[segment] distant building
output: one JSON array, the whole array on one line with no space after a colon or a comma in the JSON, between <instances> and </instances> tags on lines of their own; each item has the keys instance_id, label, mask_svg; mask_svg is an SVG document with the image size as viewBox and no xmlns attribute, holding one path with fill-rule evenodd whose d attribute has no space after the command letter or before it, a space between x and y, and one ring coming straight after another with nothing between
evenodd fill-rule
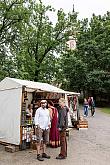
<instances>
[{"instance_id":1,"label":"distant building","mask_svg":"<svg viewBox=\"0 0 110 165\"><path fill-rule=\"evenodd\" d=\"M69 49L72 50L76 49L76 43L75 39L70 39L70 40L66 42L68 46Z\"/></svg>"}]
</instances>

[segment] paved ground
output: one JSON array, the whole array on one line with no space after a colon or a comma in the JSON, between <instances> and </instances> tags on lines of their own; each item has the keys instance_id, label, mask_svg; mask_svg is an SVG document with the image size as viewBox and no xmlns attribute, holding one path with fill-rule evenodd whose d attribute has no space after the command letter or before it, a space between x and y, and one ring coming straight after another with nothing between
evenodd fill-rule
<instances>
[{"instance_id":1,"label":"paved ground","mask_svg":"<svg viewBox=\"0 0 110 165\"><path fill-rule=\"evenodd\" d=\"M47 151L51 156L51 160L46 160L43 162L39 162L36 158L36 152L35 150L31 150L21 151L13 153L6 152L4 149L4 146L0 145L0 165L47 165L51 164L52 165L67 165L65 164L72 165L110 165L110 116L100 112L100 110L98 109L95 117L90 117L90 115L87 119L89 123L89 127L88 130L71 130L70 135L68 142L68 156L66 160L56 160L55 158L59 152L59 148L56 149L48 148Z\"/></svg>"}]
</instances>

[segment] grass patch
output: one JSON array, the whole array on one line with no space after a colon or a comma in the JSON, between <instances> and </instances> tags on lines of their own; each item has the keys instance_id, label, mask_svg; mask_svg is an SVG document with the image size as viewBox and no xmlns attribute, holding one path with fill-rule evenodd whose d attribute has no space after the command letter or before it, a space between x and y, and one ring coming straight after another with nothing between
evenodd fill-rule
<instances>
[{"instance_id":1,"label":"grass patch","mask_svg":"<svg viewBox=\"0 0 110 165\"><path fill-rule=\"evenodd\" d=\"M105 113L110 114L110 108L101 108L101 111Z\"/></svg>"}]
</instances>

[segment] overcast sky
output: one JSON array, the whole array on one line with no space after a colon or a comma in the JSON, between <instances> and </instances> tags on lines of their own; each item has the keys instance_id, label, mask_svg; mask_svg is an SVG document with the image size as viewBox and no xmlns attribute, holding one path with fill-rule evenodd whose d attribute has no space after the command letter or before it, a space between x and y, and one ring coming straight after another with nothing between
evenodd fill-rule
<instances>
[{"instance_id":1,"label":"overcast sky","mask_svg":"<svg viewBox=\"0 0 110 165\"><path fill-rule=\"evenodd\" d=\"M97 15L103 15L107 12L105 11L110 11L110 0L41 0L45 3L44 4L48 5L49 4L53 6L54 8L58 10L58 9L63 8L65 12L73 11L72 10L73 3L74 3L75 11L79 13L78 19L79 17L79 19L86 18L90 18L94 12Z\"/></svg>"}]
</instances>

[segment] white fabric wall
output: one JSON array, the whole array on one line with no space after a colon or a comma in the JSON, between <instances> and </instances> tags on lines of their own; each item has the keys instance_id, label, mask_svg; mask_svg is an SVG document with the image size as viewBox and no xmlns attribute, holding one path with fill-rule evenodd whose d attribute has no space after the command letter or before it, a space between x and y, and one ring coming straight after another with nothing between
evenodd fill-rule
<instances>
[{"instance_id":1,"label":"white fabric wall","mask_svg":"<svg viewBox=\"0 0 110 165\"><path fill-rule=\"evenodd\" d=\"M0 91L0 141L13 144L19 145L20 143L20 126L21 110L21 102L22 92L22 88L17 88L19 89L12 89L8 90Z\"/></svg>"}]
</instances>

